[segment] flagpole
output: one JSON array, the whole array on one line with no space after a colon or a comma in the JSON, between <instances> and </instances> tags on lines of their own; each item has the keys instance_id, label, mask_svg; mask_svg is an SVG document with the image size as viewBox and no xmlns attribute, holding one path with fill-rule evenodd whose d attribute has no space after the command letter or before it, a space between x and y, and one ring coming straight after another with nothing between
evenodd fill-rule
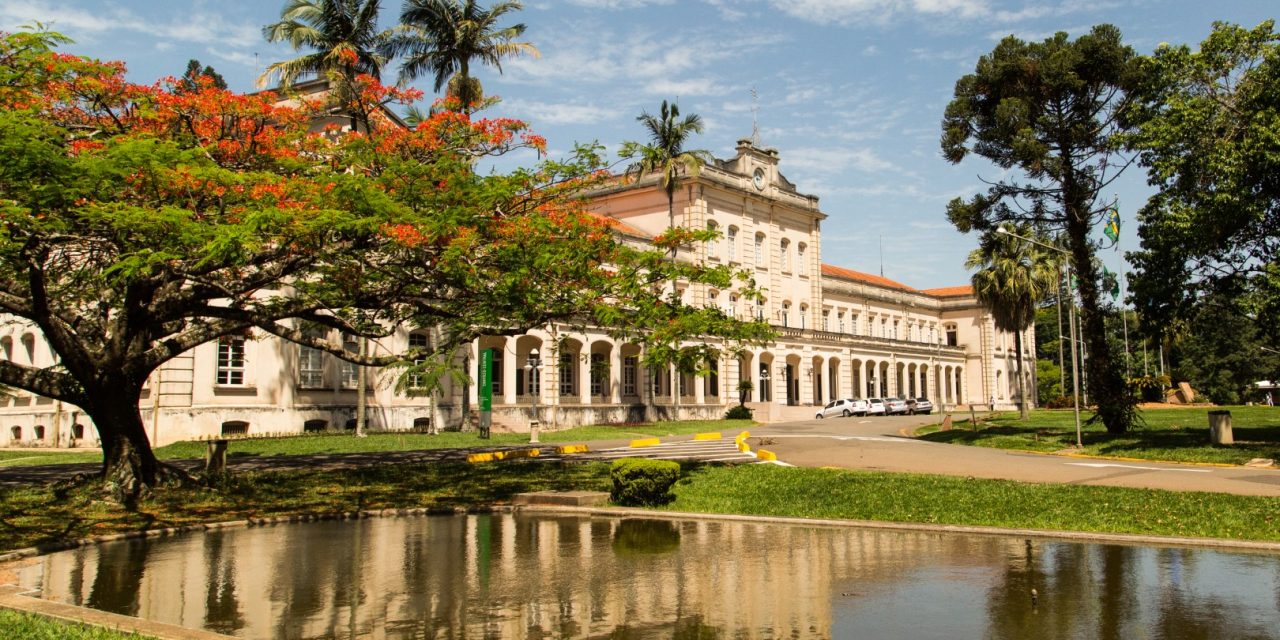
<instances>
[{"instance_id":1,"label":"flagpole","mask_svg":"<svg viewBox=\"0 0 1280 640\"><path fill-rule=\"evenodd\" d=\"M1121 307L1123 326L1123 331L1126 359L1125 357L1126 379L1131 377L1130 365L1131 357L1128 337L1127 322L1127 306L1125 290L1126 276L1123 272L1120 274L1121 300Z\"/></svg>"}]
</instances>

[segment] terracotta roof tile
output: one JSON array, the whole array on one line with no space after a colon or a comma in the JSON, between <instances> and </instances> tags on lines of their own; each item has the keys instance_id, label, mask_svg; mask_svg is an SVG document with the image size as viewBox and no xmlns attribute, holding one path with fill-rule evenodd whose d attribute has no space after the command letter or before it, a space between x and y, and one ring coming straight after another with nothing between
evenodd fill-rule
<instances>
[{"instance_id":1,"label":"terracotta roof tile","mask_svg":"<svg viewBox=\"0 0 1280 640\"><path fill-rule=\"evenodd\" d=\"M941 297L968 296L973 294L973 286L966 285L964 286L958 286L927 289L920 291L930 296Z\"/></svg>"},{"instance_id":2,"label":"terracotta roof tile","mask_svg":"<svg viewBox=\"0 0 1280 640\"><path fill-rule=\"evenodd\" d=\"M611 217L597 213L590 213L591 216L602 221L613 229L623 234L643 239L652 239L651 235L631 225Z\"/></svg>"},{"instance_id":3,"label":"terracotta roof tile","mask_svg":"<svg viewBox=\"0 0 1280 640\"><path fill-rule=\"evenodd\" d=\"M912 292L917 292L917 290L901 283L896 282L883 277L826 264L822 264L822 273L827 276L862 282L878 286Z\"/></svg>"}]
</instances>

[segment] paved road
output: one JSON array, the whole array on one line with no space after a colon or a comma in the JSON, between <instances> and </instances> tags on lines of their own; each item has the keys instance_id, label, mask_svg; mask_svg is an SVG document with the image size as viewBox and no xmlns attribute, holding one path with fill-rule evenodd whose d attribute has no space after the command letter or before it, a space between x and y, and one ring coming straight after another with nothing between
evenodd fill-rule
<instances>
[{"instance_id":1,"label":"paved road","mask_svg":"<svg viewBox=\"0 0 1280 640\"><path fill-rule=\"evenodd\" d=\"M937 415L857 418L840 418L762 425L752 428L750 442L754 448L761 446L777 454L779 461L795 465L926 473L1036 482L1133 487L1188 491L1208 491L1247 495L1280 496L1280 470L1124 461L1024 453L979 447L934 443L903 437L904 433L920 425L940 422Z\"/></svg>"}]
</instances>

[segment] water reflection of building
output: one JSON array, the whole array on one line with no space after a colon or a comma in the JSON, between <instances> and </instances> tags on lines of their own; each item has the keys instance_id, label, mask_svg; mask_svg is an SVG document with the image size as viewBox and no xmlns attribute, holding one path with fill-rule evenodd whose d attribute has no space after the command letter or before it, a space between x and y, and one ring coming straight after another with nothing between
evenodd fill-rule
<instances>
[{"instance_id":1,"label":"water reflection of building","mask_svg":"<svg viewBox=\"0 0 1280 640\"><path fill-rule=\"evenodd\" d=\"M52 555L43 562L46 597L252 638L366 637L371 638L668 638L672 637L841 638L868 618L900 616L923 637L1101 637L1150 625L1199 629L1196 616L1209 609L1241 613L1242 627L1218 626L1219 637L1231 637L1230 630L1255 631L1247 611L1280 592L1280 559L1263 557L1256 568L1272 571L1271 584L1255 584L1261 598L1224 579L1222 562L1198 562L1196 552L1029 542L1020 539L765 525L723 521L678 521L498 515L317 524L230 531L167 541L109 545ZM1177 558L1178 588L1167 590L1169 557ZM1039 586L1043 597L1035 609L1027 598L1029 585ZM951 636L928 633L927 621L955 632ZM929 584L930 601L916 597L921 584Z\"/></svg>"}]
</instances>

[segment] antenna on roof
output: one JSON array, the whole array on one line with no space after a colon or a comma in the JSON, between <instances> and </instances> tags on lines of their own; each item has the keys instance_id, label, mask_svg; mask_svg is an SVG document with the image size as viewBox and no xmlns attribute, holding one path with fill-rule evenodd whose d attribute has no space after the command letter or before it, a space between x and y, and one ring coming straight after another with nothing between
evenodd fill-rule
<instances>
[{"instance_id":1,"label":"antenna on roof","mask_svg":"<svg viewBox=\"0 0 1280 640\"><path fill-rule=\"evenodd\" d=\"M758 98L758 93L754 85L750 90L753 103L752 107L753 125L751 138L753 146L760 147L758 120L758 113L759 109Z\"/></svg>"}]
</instances>

